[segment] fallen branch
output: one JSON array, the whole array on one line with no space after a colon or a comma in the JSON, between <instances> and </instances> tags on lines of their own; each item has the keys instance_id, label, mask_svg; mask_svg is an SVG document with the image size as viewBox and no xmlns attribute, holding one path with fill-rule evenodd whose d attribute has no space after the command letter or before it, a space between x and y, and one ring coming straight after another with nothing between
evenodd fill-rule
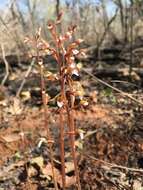
<instances>
[{"instance_id":1,"label":"fallen branch","mask_svg":"<svg viewBox=\"0 0 143 190\"><path fill-rule=\"evenodd\" d=\"M35 59L34 58L31 62L31 63L27 71L21 84L16 94L16 97L19 97L20 94L26 81L26 80L30 73L35 63Z\"/></svg>"},{"instance_id":2,"label":"fallen branch","mask_svg":"<svg viewBox=\"0 0 143 190\"><path fill-rule=\"evenodd\" d=\"M124 92L121 90L115 87L114 87L106 82L93 75L93 74L89 72L85 69L82 69L82 71L83 71L87 74L93 78L93 80L97 81L102 84L109 87L110 88L117 92L121 94L122 96L127 97L137 103L143 106L143 102L140 101L135 98L129 94L125 92Z\"/></svg>"},{"instance_id":3,"label":"fallen branch","mask_svg":"<svg viewBox=\"0 0 143 190\"><path fill-rule=\"evenodd\" d=\"M88 158L93 160L96 161L103 163L105 165L107 165L111 167L112 168L117 168L122 169L128 171L136 172L140 172L143 173L143 169L139 169L127 167L126 166L118 165L113 163L107 162L105 161L94 157L84 153L83 154L82 152L83 156L88 157Z\"/></svg>"},{"instance_id":4,"label":"fallen branch","mask_svg":"<svg viewBox=\"0 0 143 190\"><path fill-rule=\"evenodd\" d=\"M109 69L104 68L102 69L97 69L94 71L96 76L111 76L109 77L114 76L129 76L129 68L107 68ZM133 69L132 67L132 71L131 76L135 73L141 77L143 77L143 70L142 68L138 68L134 67Z\"/></svg>"}]
</instances>

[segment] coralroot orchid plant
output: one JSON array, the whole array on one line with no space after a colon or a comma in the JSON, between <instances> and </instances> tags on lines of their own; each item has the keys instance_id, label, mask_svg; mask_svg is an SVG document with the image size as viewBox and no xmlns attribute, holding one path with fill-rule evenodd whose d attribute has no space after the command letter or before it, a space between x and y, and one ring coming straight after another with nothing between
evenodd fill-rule
<instances>
[{"instance_id":1,"label":"coralroot orchid plant","mask_svg":"<svg viewBox=\"0 0 143 190\"><path fill-rule=\"evenodd\" d=\"M70 143L72 159L73 159L76 180L77 190L81 190L80 182L79 173L76 157L75 139L76 129L74 119L74 114L75 100L76 96L80 97L81 101L83 101L83 90L79 82L73 80L73 75L79 76L79 69L76 64L75 60L75 56L79 55L84 53L83 50L77 50L82 40L80 39L73 41L73 35L76 30L76 26L70 26L64 35L58 33L58 26L61 22L62 14L60 14L57 18L55 22L48 22L48 28L51 34L55 46L51 48L51 45L41 37L41 27L37 32L34 39L26 38L26 42L31 42L34 46L36 50L36 56L37 60L40 70L41 82L41 86L42 100L44 109L45 117L45 127L47 131L47 135L49 146L51 161L53 176L54 184L56 190L58 190L56 177L54 171L54 162L52 146L53 141L50 132L48 125L48 120L47 115L48 113L47 106L49 99L48 95L46 93L44 70L44 64L42 58L42 54L47 54L53 56L56 61L58 65L58 71L57 75L51 73L48 77L49 80L58 80L60 85L60 93L57 98L57 104L59 112L60 128L60 145L62 180L62 186L64 190L66 186L65 163L65 147L64 140L66 135L69 135L69 139ZM65 131L65 125L69 126L68 127L68 134Z\"/></svg>"}]
</instances>

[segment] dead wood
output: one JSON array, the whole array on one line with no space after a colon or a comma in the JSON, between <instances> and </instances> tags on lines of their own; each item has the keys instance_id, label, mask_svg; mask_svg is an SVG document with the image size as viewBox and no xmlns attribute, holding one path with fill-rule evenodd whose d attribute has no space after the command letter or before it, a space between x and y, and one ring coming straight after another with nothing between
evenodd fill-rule
<instances>
[{"instance_id":1,"label":"dead wood","mask_svg":"<svg viewBox=\"0 0 143 190\"><path fill-rule=\"evenodd\" d=\"M101 76L108 77L118 77L116 76L121 77L125 77L129 76L129 68L115 68L111 67L113 68L108 68L94 69L94 71L93 71L96 76L98 76L103 77ZM143 68L133 68L132 70L132 74L136 74L135 73L138 75L140 76L138 77L143 77Z\"/></svg>"}]
</instances>

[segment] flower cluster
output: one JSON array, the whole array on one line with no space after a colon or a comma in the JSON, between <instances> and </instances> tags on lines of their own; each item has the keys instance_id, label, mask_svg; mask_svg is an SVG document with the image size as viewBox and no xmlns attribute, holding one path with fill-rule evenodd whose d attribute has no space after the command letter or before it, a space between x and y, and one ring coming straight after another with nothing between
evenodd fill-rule
<instances>
[{"instance_id":1,"label":"flower cluster","mask_svg":"<svg viewBox=\"0 0 143 190\"><path fill-rule=\"evenodd\" d=\"M75 25L68 27L67 32L64 34L59 33L58 26L60 25L62 17L62 13L60 13L55 22L50 21L47 26L52 38L52 46L46 41L41 37L41 28L39 28L35 35L34 39L25 38L25 42L31 44L35 47L36 53L34 56L37 58L37 61L40 68L41 78L41 85L43 101L46 105L50 99L46 97L44 81L45 77L51 81L59 81L60 87L60 92L59 96L56 96L57 100L57 105L59 109L60 121L60 134L61 154L62 172L63 190L66 185L65 171L64 148L64 139L65 137L64 120L63 118L66 112L67 115L67 123L69 130L68 134L70 135L71 152L75 168L75 174L77 182L78 190L81 190L77 163L76 159L75 146L75 134L76 132L74 122L74 111L75 99L78 95L84 107L88 104L84 99L84 91L80 82L73 79L73 75L79 77L79 68L75 61L75 57L80 55L84 55L84 50L79 50L79 46L83 40L79 39L74 41L73 35L77 28ZM48 71L46 77L43 72L44 64L42 58L44 54L53 56L56 61L58 66L58 71L56 75Z\"/></svg>"}]
</instances>

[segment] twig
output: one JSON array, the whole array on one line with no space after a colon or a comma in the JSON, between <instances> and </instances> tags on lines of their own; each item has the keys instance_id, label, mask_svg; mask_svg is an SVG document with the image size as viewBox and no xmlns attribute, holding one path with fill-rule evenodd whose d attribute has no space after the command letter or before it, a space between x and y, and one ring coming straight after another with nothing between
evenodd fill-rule
<instances>
[{"instance_id":1,"label":"twig","mask_svg":"<svg viewBox=\"0 0 143 190\"><path fill-rule=\"evenodd\" d=\"M2 56L3 60L5 65L6 73L1 83L2 87L4 85L9 75L9 65L7 60L6 59L5 53L4 46L5 45L1 44Z\"/></svg>"},{"instance_id":2,"label":"twig","mask_svg":"<svg viewBox=\"0 0 143 190\"><path fill-rule=\"evenodd\" d=\"M21 84L16 94L16 95L18 98L20 94L26 81L26 80L30 73L35 63L35 59L32 59L31 63L27 71Z\"/></svg>"},{"instance_id":3,"label":"twig","mask_svg":"<svg viewBox=\"0 0 143 190\"><path fill-rule=\"evenodd\" d=\"M137 85L132 83L132 82L125 81L121 80L113 80L110 82L117 83L128 84L128 85L137 87Z\"/></svg>"},{"instance_id":4,"label":"twig","mask_svg":"<svg viewBox=\"0 0 143 190\"><path fill-rule=\"evenodd\" d=\"M143 106L143 102L140 101L135 98L129 94L125 92L124 92L121 90L115 87L114 87L106 82L93 75L93 74L89 72L85 69L82 69L82 71L83 71L93 78L93 79L106 86L107 86L112 89L116 91L117 92L119 92L122 96L127 97L137 103Z\"/></svg>"},{"instance_id":5,"label":"twig","mask_svg":"<svg viewBox=\"0 0 143 190\"><path fill-rule=\"evenodd\" d=\"M94 157L84 153L83 154L82 152L83 156L88 157L88 158L93 160L96 161L100 162L111 167L111 168L115 167L114 168L124 169L123 170L135 172L139 172L143 173L143 169L139 169L127 167L126 166L118 165L113 163L107 162L105 161Z\"/></svg>"}]
</instances>

